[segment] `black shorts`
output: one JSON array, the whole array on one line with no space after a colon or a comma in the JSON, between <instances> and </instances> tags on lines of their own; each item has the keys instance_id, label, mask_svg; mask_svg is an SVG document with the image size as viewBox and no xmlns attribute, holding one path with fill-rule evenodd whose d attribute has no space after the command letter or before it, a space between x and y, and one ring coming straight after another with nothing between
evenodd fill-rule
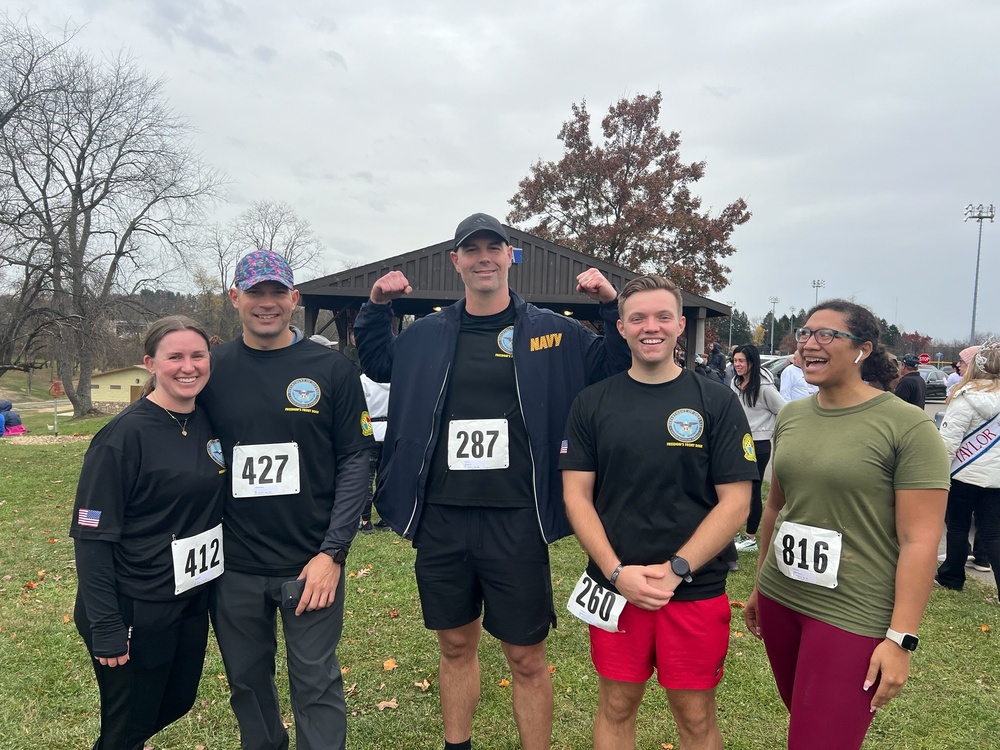
<instances>
[{"instance_id":1,"label":"black shorts","mask_svg":"<svg viewBox=\"0 0 1000 750\"><path fill-rule=\"evenodd\" d=\"M446 630L464 626L478 619L485 609L482 626L496 638L508 644L527 646L542 642L556 622L553 602L547 545L542 538L534 508L499 509L433 505L425 506L414 540L417 551L415 569L425 627L432 630Z\"/></svg>"}]
</instances>

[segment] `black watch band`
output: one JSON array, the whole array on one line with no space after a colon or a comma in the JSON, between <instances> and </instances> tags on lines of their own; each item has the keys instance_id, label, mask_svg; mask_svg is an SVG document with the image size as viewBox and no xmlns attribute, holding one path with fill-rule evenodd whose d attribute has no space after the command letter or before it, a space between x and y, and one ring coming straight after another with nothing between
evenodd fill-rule
<instances>
[{"instance_id":1,"label":"black watch band","mask_svg":"<svg viewBox=\"0 0 1000 750\"><path fill-rule=\"evenodd\" d=\"M323 553L328 555L332 558L333 562L342 565L345 563L349 551L345 549L328 549L326 550L322 550Z\"/></svg>"},{"instance_id":2,"label":"black watch band","mask_svg":"<svg viewBox=\"0 0 1000 750\"><path fill-rule=\"evenodd\" d=\"M671 558L669 562L672 572L683 580L684 582L691 583L693 579L690 566L686 559L676 555Z\"/></svg>"}]
</instances>

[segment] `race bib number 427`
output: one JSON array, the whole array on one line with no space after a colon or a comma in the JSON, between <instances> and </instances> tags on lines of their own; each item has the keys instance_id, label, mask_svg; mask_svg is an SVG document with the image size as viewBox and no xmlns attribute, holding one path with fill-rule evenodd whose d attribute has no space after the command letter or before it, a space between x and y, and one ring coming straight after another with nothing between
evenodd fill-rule
<instances>
[{"instance_id":1,"label":"race bib number 427","mask_svg":"<svg viewBox=\"0 0 1000 750\"><path fill-rule=\"evenodd\" d=\"M234 446L232 473L232 492L234 498L239 498L298 494L300 490L299 455L297 444L292 442L277 444L240 445Z\"/></svg>"}]
</instances>

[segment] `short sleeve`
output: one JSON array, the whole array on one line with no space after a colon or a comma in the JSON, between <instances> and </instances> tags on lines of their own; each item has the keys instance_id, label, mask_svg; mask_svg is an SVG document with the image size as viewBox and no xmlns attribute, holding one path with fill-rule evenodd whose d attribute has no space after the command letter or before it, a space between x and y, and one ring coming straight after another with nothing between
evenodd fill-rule
<instances>
[{"instance_id":1,"label":"short sleeve","mask_svg":"<svg viewBox=\"0 0 1000 750\"><path fill-rule=\"evenodd\" d=\"M92 446L86 453L77 489L69 535L76 538L116 542L120 539L124 523L125 507L136 480L134 465L119 447L102 443Z\"/></svg>"},{"instance_id":2,"label":"short sleeve","mask_svg":"<svg viewBox=\"0 0 1000 750\"><path fill-rule=\"evenodd\" d=\"M896 464L893 479L893 489L950 489L950 467L947 453L943 440L934 425L928 418L921 421L906 432L902 437L897 448Z\"/></svg>"},{"instance_id":3,"label":"short sleeve","mask_svg":"<svg viewBox=\"0 0 1000 750\"><path fill-rule=\"evenodd\" d=\"M753 446L753 438L745 412L734 393L728 391L723 393L716 403L717 417L713 420L711 440L711 479L713 484L723 484L741 481L752 481L760 478Z\"/></svg>"},{"instance_id":4,"label":"short sleeve","mask_svg":"<svg viewBox=\"0 0 1000 750\"><path fill-rule=\"evenodd\" d=\"M571 407L564 434L564 438L560 445L559 470L597 472L597 460L594 437L592 428L591 411L584 396L584 392L580 392L575 399Z\"/></svg>"},{"instance_id":5,"label":"short sleeve","mask_svg":"<svg viewBox=\"0 0 1000 750\"><path fill-rule=\"evenodd\" d=\"M336 385L333 395L334 445L337 456L341 458L373 445L372 429L359 372L349 360L338 358L333 375L333 381Z\"/></svg>"}]
</instances>

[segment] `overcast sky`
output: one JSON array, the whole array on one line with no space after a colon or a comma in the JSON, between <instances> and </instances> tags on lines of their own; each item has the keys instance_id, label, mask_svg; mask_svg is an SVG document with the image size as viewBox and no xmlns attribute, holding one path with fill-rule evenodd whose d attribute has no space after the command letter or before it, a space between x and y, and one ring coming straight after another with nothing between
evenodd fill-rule
<instances>
[{"instance_id":1,"label":"overcast sky","mask_svg":"<svg viewBox=\"0 0 1000 750\"><path fill-rule=\"evenodd\" d=\"M1000 203L1000 158L997 141L1000 73L996 60L1000 6L995 0L830 0L826 2L695 0L506 0L502 2L296 0L288 3L253 0L15 0L7 9L14 15L30 7L30 21L44 31L69 24L83 27L75 42L102 55L129 48L152 75L165 77L169 102L198 128L197 149L231 179L230 202L217 212L223 222L259 199L286 201L311 222L325 244L324 272L376 260L448 239L461 218L479 210L504 218L518 182L536 160L561 157L557 134L573 103L586 99L596 129L608 106L622 97L663 90L662 127L682 133L681 158L707 161L706 176L694 189L716 211L738 197L746 198L754 218L734 232L731 286L709 295L761 317L776 295L778 315L813 304L813 279L826 281L819 295L852 297L899 327L948 340L969 338L978 225L962 219L965 205ZM1000 223L984 225L977 330L1000 332Z\"/></svg>"}]
</instances>

